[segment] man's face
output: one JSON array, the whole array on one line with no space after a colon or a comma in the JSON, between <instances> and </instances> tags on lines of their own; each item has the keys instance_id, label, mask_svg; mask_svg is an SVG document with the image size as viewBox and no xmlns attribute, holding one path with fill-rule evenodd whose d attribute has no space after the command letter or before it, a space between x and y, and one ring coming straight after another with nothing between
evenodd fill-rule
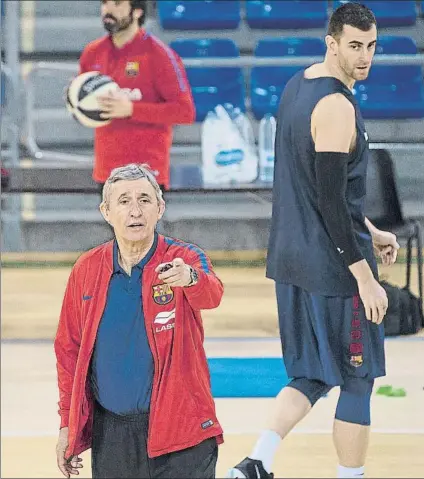
<instances>
[{"instance_id":1,"label":"man's face","mask_svg":"<svg viewBox=\"0 0 424 479\"><path fill-rule=\"evenodd\" d=\"M342 34L338 41L333 45L337 53L337 58L339 66L345 73L349 77L356 81L363 81L368 77L375 51L377 35L377 30L375 25L368 31L365 32L349 25L345 25Z\"/></svg>"},{"instance_id":2,"label":"man's face","mask_svg":"<svg viewBox=\"0 0 424 479\"><path fill-rule=\"evenodd\" d=\"M141 10L132 11L131 7L130 0L102 0L101 5L101 14L104 27L108 32L113 34L125 30L136 21Z\"/></svg>"},{"instance_id":3,"label":"man's face","mask_svg":"<svg viewBox=\"0 0 424 479\"><path fill-rule=\"evenodd\" d=\"M155 190L149 181L145 177L137 180L121 180L111 185L110 195L108 204L102 203L101 207L101 211L104 217L111 225L114 229L115 234L117 238L125 241L138 242L148 240L153 237L156 224L162 216L165 208L164 202L158 203Z\"/></svg>"}]
</instances>

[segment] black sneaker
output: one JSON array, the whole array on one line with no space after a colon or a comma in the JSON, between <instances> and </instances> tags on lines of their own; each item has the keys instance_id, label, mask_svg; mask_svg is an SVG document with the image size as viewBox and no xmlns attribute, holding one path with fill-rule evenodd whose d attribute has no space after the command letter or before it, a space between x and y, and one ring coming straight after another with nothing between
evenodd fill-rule
<instances>
[{"instance_id":1,"label":"black sneaker","mask_svg":"<svg viewBox=\"0 0 424 479\"><path fill-rule=\"evenodd\" d=\"M263 466L262 461L253 459L246 457L243 461L234 467L235 468L230 469L226 477L233 479L237 478L242 479L273 479L274 476L273 473L267 473Z\"/></svg>"}]
</instances>

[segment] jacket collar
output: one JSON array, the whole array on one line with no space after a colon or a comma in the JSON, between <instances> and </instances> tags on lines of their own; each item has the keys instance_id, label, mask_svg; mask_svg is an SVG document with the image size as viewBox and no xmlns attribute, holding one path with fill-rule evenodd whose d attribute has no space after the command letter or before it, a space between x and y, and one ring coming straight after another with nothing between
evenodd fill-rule
<instances>
[{"instance_id":1,"label":"jacket collar","mask_svg":"<svg viewBox=\"0 0 424 479\"><path fill-rule=\"evenodd\" d=\"M169 247L165 240L165 238L163 235L156 233L157 237L157 244L156 248L151 257L148 261L144 268L151 268L156 266L161 260L163 256ZM114 246L115 240L111 240L101 246L103 250L102 253L102 267L109 272L110 275L112 275L114 271Z\"/></svg>"},{"instance_id":2,"label":"jacket collar","mask_svg":"<svg viewBox=\"0 0 424 479\"><path fill-rule=\"evenodd\" d=\"M138 264L134 265L135 268L142 270L148 263L154 254L157 247L158 239L158 235L155 230L153 243L152 245L144 257L140 260ZM119 250L117 240L116 242L116 238L113 242L113 273L121 272L123 271L119 263L118 258Z\"/></svg>"}]
</instances>

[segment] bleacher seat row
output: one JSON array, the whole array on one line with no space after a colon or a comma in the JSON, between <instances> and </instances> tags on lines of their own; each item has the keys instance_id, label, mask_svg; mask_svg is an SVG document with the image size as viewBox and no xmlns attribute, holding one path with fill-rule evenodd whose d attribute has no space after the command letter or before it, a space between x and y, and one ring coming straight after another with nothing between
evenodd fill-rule
<instances>
[{"instance_id":1,"label":"bleacher seat row","mask_svg":"<svg viewBox=\"0 0 424 479\"><path fill-rule=\"evenodd\" d=\"M238 0L178 0L172 1L162 0L157 3L160 23L164 29L175 30L237 29L241 20L241 9L242 3ZM245 7L246 23L253 29L288 29L321 28L326 25L328 18L328 0L293 0L289 2L285 0L245 0ZM415 0L388 1L374 0L362 0L362 3L370 7L375 14L380 27L410 26L416 24L417 12ZM335 9L348 0L333 0L332 5Z\"/></svg>"},{"instance_id":2,"label":"bleacher seat row","mask_svg":"<svg viewBox=\"0 0 424 479\"><path fill-rule=\"evenodd\" d=\"M365 118L370 119L383 119L424 118L424 84L421 66L402 65L388 66L374 65L367 80L355 84L355 93ZM205 68L187 68L188 78L192 88L197 110L197 121L202 121L208 112L218 104L231 103L245 111L245 89L242 68L207 67ZM250 93L252 111L257 119L261 119L266 113L276 114L282 92L289 79L303 67L297 66L269 67L255 67L251 70ZM322 39L316 38L277 38L260 40L257 45L254 54L258 57L316 56L325 55L325 45ZM203 57L216 58L235 58L239 56L238 48L231 39L195 39L193 40L177 40L171 43L171 47L183 58ZM375 54L418 54L417 48L413 40L407 37L380 36Z\"/></svg>"},{"instance_id":3,"label":"bleacher seat row","mask_svg":"<svg viewBox=\"0 0 424 479\"><path fill-rule=\"evenodd\" d=\"M238 67L207 67L193 68L195 67L186 69L189 82L191 86L193 96L196 106L196 121L203 121L209 111L213 110L217 104L231 103L245 111L245 83L242 69ZM203 39L199 40L178 40L171 42L170 46L183 58L235 58L240 56L238 48L232 40L226 39Z\"/></svg>"}]
</instances>

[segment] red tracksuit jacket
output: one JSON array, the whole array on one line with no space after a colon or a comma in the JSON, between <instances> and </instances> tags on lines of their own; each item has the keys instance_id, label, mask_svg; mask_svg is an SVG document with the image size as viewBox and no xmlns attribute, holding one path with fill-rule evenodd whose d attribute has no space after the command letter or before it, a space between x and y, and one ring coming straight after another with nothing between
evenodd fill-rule
<instances>
[{"instance_id":1,"label":"red tracksuit jacket","mask_svg":"<svg viewBox=\"0 0 424 479\"><path fill-rule=\"evenodd\" d=\"M157 181L165 187L169 187L169 172L170 150L172 143L172 126L176 124L189 124L195 121L195 109L190 87L182 61L174 51L155 37L141 29L133 40L119 49L115 47L110 36L105 36L87 45L80 58L80 73L91 71L98 71L113 78L120 88L125 90L133 102L134 108L132 118L114 119L109 125L95 129L95 159L93 177L95 181L103 183L109 176L112 169L130 163L148 163L153 170L158 172Z\"/></svg>"},{"instance_id":2,"label":"red tracksuit jacket","mask_svg":"<svg viewBox=\"0 0 424 479\"><path fill-rule=\"evenodd\" d=\"M142 286L142 301L148 339L154 360L154 377L149 418L148 455L154 457L193 446L210 437L217 437L218 443L222 442L222 429L216 417L214 400L211 393L209 371L203 345L204 333L200 310L214 308L219 305L223 294L223 285L213 271L210 261L201 249L193 245L159 235L156 251L144 268ZM113 242L108 242L83 254L73 267L65 293L59 324L54 344L57 361L58 382L60 395L59 408L61 427L69 426L69 445L65 457L76 455L91 447L93 414L93 402L88 375L89 367L98 328L106 302L109 282L113 271ZM161 263L171 261L179 256L199 272L198 284L188 288L170 288L160 281L154 270Z\"/></svg>"}]
</instances>

